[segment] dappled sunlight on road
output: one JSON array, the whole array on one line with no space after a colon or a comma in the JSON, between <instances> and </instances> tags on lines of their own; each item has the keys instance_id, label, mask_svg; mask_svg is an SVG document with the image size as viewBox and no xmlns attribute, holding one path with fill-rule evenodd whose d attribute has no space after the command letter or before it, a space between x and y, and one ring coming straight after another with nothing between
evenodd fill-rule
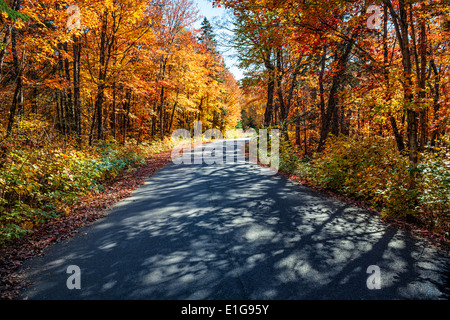
<instances>
[{"instance_id":1,"label":"dappled sunlight on road","mask_svg":"<svg viewBox=\"0 0 450 320\"><path fill-rule=\"evenodd\" d=\"M387 226L366 211L295 184L279 176L269 177L257 173L258 169L247 163L171 165L151 178L129 198L123 201L113 209L109 216L81 232L75 239L55 245L48 256L32 262L42 270L34 278L39 286L32 287L25 295L30 298L105 299L376 299L445 298L439 290L448 259L445 255L438 255L433 249L402 231ZM68 265L78 265L81 270L81 290L67 290L66 283ZM381 290L369 290L366 285L367 269L372 264L381 268ZM52 274L50 282L45 274ZM234 153L241 149L237 146Z\"/></svg>"}]
</instances>

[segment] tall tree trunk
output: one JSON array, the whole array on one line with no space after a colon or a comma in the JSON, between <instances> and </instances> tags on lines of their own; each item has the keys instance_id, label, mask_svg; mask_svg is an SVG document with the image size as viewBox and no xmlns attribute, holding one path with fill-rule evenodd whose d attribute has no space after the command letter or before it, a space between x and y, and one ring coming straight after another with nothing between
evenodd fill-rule
<instances>
[{"instance_id":1,"label":"tall tree trunk","mask_svg":"<svg viewBox=\"0 0 450 320\"><path fill-rule=\"evenodd\" d=\"M12 134L13 126L15 121L16 111L18 109L23 109L23 82L22 67L20 65L17 53L17 29L13 27L11 31L11 38L13 62L14 70L16 78L16 85L12 102L10 107L8 123L7 127L6 136L8 137ZM15 1L13 7L18 6L18 1Z\"/></svg>"},{"instance_id":2,"label":"tall tree trunk","mask_svg":"<svg viewBox=\"0 0 450 320\"><path fill-rule=\"evenodd\" d=\"M389 92L390 88L389 74L388 63L389 65L388 48L387 40L388 28L388 20L389 19L385 18L383 28L383 56L384 68L383 70L386 89L386 93L385 98L386 104L389 104L391 100L391 96ZM404 145L402 133L399 131L396 120L390 111L389 113L389 119L391 126L396 142L398 151L402 153L404 149ZM385 3L383 7L384 13L384 17L388 17L388 8Z\"/></svg>"},{"instance_id":3,"label":"tall tree trunk","mask_svg":"<svg viewBox=\"0 0 450 320\"><path fill-rule=\"evenodd\" d=\"M295 140L296 145L300 146L301 145L300 128L301 121L299 116L297 115L295 122Z\"/></svg>"},{"instance_id":4,"label":"tall tree trunk","mask_svg":"<svg viewBox=\"0 0 450 320\"><path fill-rule=\"evenodd\" d=\"M288 128L286 124L286 121L289 116L290 109L293 96L294 89L297 83L297 77L300 71L301 62L302 60L302 55L297 59L295 65L294 70L291 77L291 82L289 88L288 95L285 102L283 96L282 84L281 86L283 73L282 72L282 62L281 49L280 53L276 55L280 57L277 58L277 64L279 65L278 70L278 94L280 102L280 120L282 127L282 133L286 141L290 140L289 139L288 134Z\"/></svg>"},{"instance_id":5,"label":"tall tree trunk","mask_svg":"<svg viewBox=\"0 0 450 320\"><path fill-rule=\"evenodd\" d=\"M97 139L100 140L104 139L104 135L105 131L104 126L105 118L106 114L103 113L105 94L105 90L107 86L106 81L108 73L109 61L111 57L111 52L115 42L115 36L117 31L116 26L116 17L114 13L110 13L112 18L111 33L108 35L109 16L110 14L106 9L103 13L100 35L99 60L99 66L98 75L96 80L97 86L97 92L95 102L95 108L97 115Z\"/></svg>"},{"instance_id":6,"label":"tall tree trunk","mask_svg":"<svg viewBox=\"0 0 450 320\"><path fill-rule=\"evenodd\" d=\"M96 104L92 103L92 99L89 100L91 100L90 104L92 107L92 118L90 130L89 137L89 145L92 146L94 133L94 129L96 124L97 111L96 113L95 105Z\"/></svg>"},{"instance_id":7,"label":"tall tree trunk","mask_svg":"<svg viewBox=\"0 0 450 320\"><path fill-rule=\"evenodd\" d=\"M58 131L62 132L62 118L59 103L59 94L57 90L54 94L55 94L56 98L56 117L57 119L56 124L55 126Z\"/></svg>"},{"instance_id":8,"label":"tall tree trunk","mask_svg":"<svg viewBox=\"0 0 450 320\"><path fill-rule=\"evenodd\" d=\"M424 19L420 19L420 36L419 43L420 65L419 92L419 100L422 106L419 114L420 116L420 147L423 151L427 143L428 137L428 127L427 122L428 109L425 102L426 94L426 82L427 48L426 27Z\"/></svg>"},{"instance_id":9,"label":"tall tree trunk","mask_svg":"<svg viewBox=\"0 0 450 320\"><path fill-rule=\"evenodd\" d=\"M113 83L113 87L112 106L112 110L111 129L111 133L114 139L117 139L117 133L116 126L117 122L116 107L116 94L117 89L116 86L116 82L114 79Z\"/></svg>"},{"instance_id":10,"label":"tall tree trunk","mask_svg":"<svg viewBox=\"0 0 450 320\"><path fill-rule=\"evenodd\" d=\"M389 9L399 43L402 55L403 74L404 78L403 86L404 94L404 102L406 110L407 132L408 140L409 158L412 163L417 163L418 157L417 113L413 105L413 97L412 88L413 84L412 77L412 67L410 45L408 35L408 26L407 11L405 3L405 0L398 0L399 12L398 16L394 9L391 0L383 0Z\"/></svg>"},{"instance_id":11,"label":"tall tree trunk","mask_svg":"<svg viewBox=\"0 0 450 320\"><path fill-rule=\"evenodd\" d=\"M264 116L264 125L267 127L271 125L273 114L274 109L273 102L274 98L275 82L275 69L272 63L271 58L271 49L267 49L265 56L263 57L264 61L265 67L268 73L267 103Z\"/></svg>"},{"instance_id":12,"label":"tall tree trunk","mask_svg":"<svg viewBox=\"0 0 450 320\"><path fill-rule=\"evenodd\" d=\"M115 14L111 15L113 20L112 23L112 34L108 36L107 32L108 30L108 17L109 13L105 10L102 22L100 40L99 65L100 64L98 76L96 103L95 102L97 113L97 139L101 140L104 139L104 120L103 115L104 91L106 87L106 81L108 70L109 62L111 55L111 51L114 45L115 40L116 24Z\"/></svg>"},{"instance_id":13,"label":"tall tree trunk","mask_svg":"<svg viewBox=\"0 0 450 320\"><path fill-rule=\"evenodd\" d=\"M37 100L38 93L36 85L33 85L31 97L31 113L36 114L38 113Z\"/></svg>"},{"instance_id":14,"label":"tall tree trunk","mask_svg":"<svg viewBox=\"0 0 450 320\"><path fill-rule=\"evenodd\" d=\"M97 115L97 139L101 141L104 137L103 126L103 108L104 90L105 86L101 84L101 85L98 86L98 92L96 98L95 107Z\"/></svg>"},{"instance_id":15,"label":"tall tree trunk","mask_svg":"<svg viewBox=\"0 0 450 320\"><path fill-rule=\"evenodd\" d=\"M18 76L17 74L16 82L16 86L13 98L10 109L6 135L8 138L12 133L13 127L15 119L15 114L18 106L23 98L22 93L22 88L23 84L21 71L20 70Z\"/></svg>"},{"instance_id":16,"label":"tall tree trunk","mask_svg":"<svg viewBox=\"0 0 450 320\"><path fill-rule=\"evenodd\" d=\"M65 136L67 133L66 113L65 111L65 94L62 90L58 90L57 93L58 104L59 106L61 118L61 127L60 125L61 133Z\"/></svg>"},{"instance_id":17,"label":"tall tree trunk","mask_svg":"<svg viewBox=\"0 0 450 320\"><path fill-rule=\"evenodd\" d=\"M279 101L280 119L281 122L288 116L284 114L286 113L285 107L283 89L282 81L283 77L283 70L282 53L282 49L278 48L277 50L276 48L276 81L278 100Z\"/></svg>"},{"instance_id":18,"label":"tall tree trunk","mask_svg":"<svg viewBox=\"0 0 450 320\"><path fill-rule=\"evenodd\" d=\"M80 65L81 45L79 37L73 36L73 99L74 123L74 127L77 138L77 144L81 146L81 113L80 82Z\"/></svg>"},{"instance_id":19,"label":"tall tree trunk","mask_svg":"<svg viewBox=\"0 0 450 320\"><path fill-rule=\"evenodd\" d=\"M156 134L156 127L157 119L156 115L152 115L151 117L152 121L151 130L151 134L152 140ZM153 108L156 109L156 108L157 107Z\"/></svg>"},{"instance_id":20,"label":"tall tree trunk","mask_svg":"<svg viewBox=\"0 0 450 320\"><path fill-rule=\"evenodd\" d=\"M317 151L319 152L323 151L325 144L327 138L330 131L333 118L338 122L338 109L337 111L338 91L342 78L345 73L347 65L348 60L354 44L354 40L353 38L349 41L342 44L342 53L339 58L337 54L336 56L338 69L332 79L332 85L330 89L327 108L322 124L319 143Z\"/></svg>"},{"instance_id":21,"label":"tall tree trunk","mask_svg":"<svg viewBox=\"0 0 450 320\"><path fill-rule=\"evenodd\" d=\"M164 111L165 89L163 82L161 85L160 94L159 117L160 115L160 138L162 142L164 139L165 132L164 131L164 117L165 109ZM165 80L165 75L167 60L169 58L163 57L161 59L161 80Z\"/></svg>"},{"instance_id":22,"label":"tall tree trunk","mask_svg":"<svg viewBox=\"0 0 450 320\"><path fill-rule=\"evenodd\" d=\"M60 117L59 128L60 132L64 135L66 135L66 121L65 104L66 106L65 99L65 93L63 89L56 89L57 106L60 113L59 112ZM63 88L63 82L62 78L64 66L63 64L62 53L63 48L61 43L57 43L58 53L58 60L57 67L58 75L60 80L59 81L60 88Z\"/></svg>"},{"instance_id":23,"label":"tall tree trunk","mask_svg":"<svg viewBox=\"0 0 450 320\"><path fill-rule=\"evenodd\" d=\"M169 135L171 132L173 121L174 116L176 108L176 107L178 104L178 100L176 100L172 108L171 116L170 121L169 127L168 130Z\"/></svg>"},{"instance_id":24,"label":"tall tree trunk","mask_svg":"<svg viewBox=\"0 0 450 320\"><path fill-rule=\"evenodd\" d=\"M301 56L296 60L294 71L292 75L292 78L286 103L285 117L283 121L289 116L290 108L291 107L294 90L297 84L297 77L300 71L301 63L303 57Z\"/></svg>"},{"instance_id":25,"label":"tall tree trunk","mask_svg":"<svg viewBox=\"0 0 450 320\"><path fill-rule=\"evenodd\" d=\"M320 105L319 103L320 108L321 122L321 128L325 127L326 115L325 97L324 82L324 77L326 61L326 47L324 47L321 59L321 64L318 82L319 80L319 85Z\"/></svg>"},{"instance_id":26,"label":"tall tree trunk","mask_svg":"<svg viewBox=\"0 0 450 320\"><path fill-rule=\"evenodd\" d=\"M125 144L127 135L128 134L129 118L130 111L131 107L131 98L132 94L131 89L127 89L125 100L123 107L125 114L123 118L123 131L122 144Z\"/></svg>"},{"instance_id":27,"label":"tall tree trunk","mask_svg":"<svg viewBox=\"0 0 450 320\"><path fill-rule=\"evenodd\" d=\"M431 59L430 64L435 76L434 76L433 99L433 128L431 140L431 145L434 146L436 145L436 142L440 135L440 130L439 119L438 115L440 107L439 101L440 95L440 77L439 72L435 63L434 59Z\"/></svg>"},{"instance_id":28,"label":"tall tree trunk","mask_svg":"<svg viewBox=\"0 0 450 320\"><path fill-rule=\"evenodd\" d=\"M335 105L333 108L331 123L331 134L335 136L338 136L340 133L340 121L342 116L341 113L341 109L338 105L338 98L336 98Z\"/></svg>"},{"instance_id":29,"label":"tall tree trunk","mask_svg":"<svg viewBox=\"0 0 450 320\"><path fill-rule=\"evenodd\" d=\"M107 20L108 13L105 11L101 29L100 42L99 62L100 64L98 77L97 94L95 104L95 108L97 115L97 139L102 140L104 136L103 127L103 106L105 83L106 77L105 68L106 56L107 28L108 18Z\"/></svg>"},{"instance_id":30,"label":"tall tree trunk","mask_svg":"<svg viewBox=\"0 0 450 320\"><path fill-rule=\"evenodd\" d=\"M419 118L418 129L418 150L423 151L426 145L428 128L427 127L427 110L424 99L426 96L425 88L426 82L426 41L425 22L421 17L419 20L419 50L417 47L416 35L413 14L413 7L411 2L409 5L409 21L410 25L413 50L418 88L418 109L417 114Z\"/></svg>"},{"instance_id":31,"label":"tall tree trunk","mask_svg":"<svg viewBox=\"0 0 450 320\"><path fill-rule=\"evenodd\" d=\"M66 95L66 114L68 125L68 129L69 133L71 133L75 131L74 112L74 108L72 96L72 90L70 70L69 61L66 57L64 60L64 65L65 77L67 84L65 89ZM68 53L68 45L66 41L63 45L63 48L66 53Z\"/></svg>"}]
</instances>

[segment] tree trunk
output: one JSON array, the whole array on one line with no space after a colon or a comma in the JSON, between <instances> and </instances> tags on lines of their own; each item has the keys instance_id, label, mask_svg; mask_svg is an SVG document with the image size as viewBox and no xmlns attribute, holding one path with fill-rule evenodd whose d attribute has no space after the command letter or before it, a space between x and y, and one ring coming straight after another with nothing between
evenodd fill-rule
<instances>
[{"instance_id":1,"label":"tree trunk","mask_svg":"<svg viewBox=\"0 0 450 320\"><path fill-rule=\"evenodd\" d=\"M265 67L268 73L268 77L267 102L264 118L264 125L267 127L271 125L273 114L273 109L274 109L273 105L275 85L275 77L274 73L275 69L271 61L271 49L267 49L265 57L264 55L264 61Z\"/></svg>"},{"instance_id":2,"label":"tree trunk","mask_svg":"<svg viewBox=\"0 0 450 320\"><path fill-rule=\"evenodd\" d=\"M296 145L300 146L301 145L300 128L300 118L297 114L297 117L295 121L295 137Z\"/></svg>"},{"instance_id":3,"label":"tree trunk","mask_svg":"<svg viewBox=\"0 0 450 320\"><path fill-rule=\"evenodd\" d=\"M31 113L35 114L35 116L38 112L37 101L38 92L37 87L36 85L33 85L31 97Z\"/></svg>"},{"instance_id":4,"label":"tree trunk","mask_svg":"<svg viewBox=\"0 0 450 320\"><path fill-rule=\"evenodd\" d=\"M92 118L90 131L89 138L89 145L92 146L93 140L94 130L96 123L96 117L97 113L95 107L95 106L92 102L92 98L90 104L92 107Z\"/></svg>"},{"instance_id":5,"label":"tree trunk","mask_svg":"<svg viewBox=\"0 0 450 320\"><path fill-rule=\"evenodd\" d=\"M125 101L123 106L123 110L126 112L123 119L123 133L122 144L125 144L128 131L129 121L129 117L131 106L131 96L132 94L131 89L127 89Z\"/></svg>"},{"instance_id":6,"label":"tree trunk","mask_svg":"<svg viewBox=\"0 0 450 320\"><path fill-rule=\"evenodd\" d=\"M292 100L293 96L294 90L297 84L297 77L300 71L301 62L303 57L301 55L297 60L296 62L294 71L292 77L291 84L288 95L286 103L286 107L285 116L286 116L283 120L284 122L289 115Z\"/></svg>"},{"instance_id":7,"label":"tree trunk","mask_svg":"<svg viewBox=\"0 0 450 320\"><path fill-rule=\"evenodd\" d=\"M282 122L286 119L287 115L284 113L286 112L283 94L283 89L282 82L283 74L282 57L282 53L281 49L277 49L276 52L276 84L278 88L277 92L279 104L280 118L280 122Z\"/></svg>"},{"instance_id":8,"label":"tree trunk","mask_svg":"<svg viewBox=\"0 0 450 320\"><path fill-rule=\"evenodd\" d=\"M407 132L408 140L409 158L412 163L417 163L418 159L418 147L417 124L417 113L414 108L413 103L413 97L412 88L413 84L412 77L412 68L410 46L408 35L408 25L407 12L405 4L405 0L398 0L399 10L399 14L398 16L394 9L391 0L383 0L389 9L395 29L402 55L402 60L404 80L403 84L404 94L404 102L406 110Z\"/></svg>"},{"instance_id":9,"label":"tree trunk","mask_svg":"<svg viewBox=\"0 0 450 320\"><path fill-rule=\"evenodd\" d=\"M95 104L95 109L97 114L96 119L97 117L97 139L102 141L103 137L103 104L105 84L106 75L104 71L105 66L106 42L107 15L105 12L105 16L103 19L101 31L100 42L100 57L99 59L100 65L98 77L97 94Z\"/></svg>"},{"instance_id":10,"label":"tree trunk","mask_svg":"<svg viewBox=\"0 0 450 320\"><path fill-rule=\"evenodd\" d=\"M106 87L106 82L107 74L108 70L109 60L111 56L111 51L114 44L115 38L114 33L109 36L107 35L108 19L108 12L106 11L102 20L100 40L99 65L100 64L98 76L97 93L96 100L95 104L97 112L97 139L100 140L104 139L104 124L103 113L104 91ZM115 17L116 16L112 15L113 20L112 27L113 32L116 32L115 25Z\"/></svg>"},{"instance_id":11,"label":"tree trunk","mask_svg":"<svg viewBox=\"0 0 450 320\"><path fill-rule=\"evenodd\" d=\"M388 19L384 19L383 34L383 43L384 61L383 59L384 65L384 70L383 70L385 82L386 90L386 94L385 98L386 104L389 104L391 100L391 96L389 92L390 88L389 74L388 63L389 63L388 52L387 36L388 32ZM389 111L389 119L393 132L396 142L398 151L402 153L404 149L404 145L402 133L399 131L396 120L393 115ZM383 7L384 13L384 17L387 17L388 12L388 8L386 4Z\"/></svg>"},{"instance_id":12,"label":"tree trunk","mask_svg":"<svg viewBox=\"0 0 450 320\"><path fill-rule=\"evenodd\" d=\"M73 38L73 96L74 127L77 138L77 143L80 147L81 143L81 113L80 82L80 64L81 46L80 39L74 35Z\"/></svg>"},{"instance_id":13,"label":"tree trunk","mask_svg":"<svg viewBox=\"0 0 450 320\"><path fill-rule=\"evenodd\" d=\"M6 134L7 138L11 135L15 119L15 115L17 108L17 107L20 103L22 95L22 88L23 84L21 71L19 71L16 82L16 86L13 98L10 109L8 123Z\"/></svg>"},{"instance_id":14,"label":"tree trunk","mask_svg":"<svg viewBox=\"0 0 450 320\"><path fill-rule=\"evenodd\" d=\"M440 108L439 100L440 96L440 77L439 72L435 63L434 59L433 58L430 62L431 67L435 75L434 77L433 98L433 130L431 140L431 145L434 146L436 145L436 142L440 135L440 129L438 113Z\"/></svg>"},{"instance_id":15,"label":"tree trunk","mask_svg":"<svg viewBox=\"0 0 450 320\"><path fill-rule=\"evenodd\" d=\"M342 78L345 73L348 60L349 57L354 44L354 39L351 40L342 44L343 51L340 57L336 55L338 71L335 74L332 79L332 85L329 94L327 109L322 120L322 125L320 133L320 138L318 147L317 151L319 152L323 151L325 144L327 138L330 131L330 127L332 123L333 117L338 123L338 109L337 111L338 91ZM336 129L332 130L335 131Z\"/></svg>"},{"instance_id":16,"label":"tree trunk","mask_svg":"<svg viewBox=\"0 0 450 320\"><path fill-rule=\"evenodd\" d=\"M160 138L162 142L164 139L165 132L164 131L164 115L165 111L164 109L165 89L164 84L161 84L160 95L160 103L159 107L160 117ZM162 57L161 60L161 80L165 80L165 73L167 61L167 58Z\"/></svg>"},{"instance_id":17,"label":"tree trunk","mask_svg":"<svg viewBox=\"0 0 450 320\"><path fill-rule=\"evenodd\" d=\"M419 42L420 64L420 68L419 91L419 100L422 105L420 112L420 147L423 151L427 143L428 137L428 127L427 122L428 109L425 102L426 94L426 76L427 54L427 49L426 28L424 19L420 19L420 37Z\"/></svg>"},{"instance_id":18,"label":"tree trunk","mask_svg":"<svg viewBox=\"0 0 450 320\"><path fill-rule=\"evenodd\" d=\"M323 50L321 61L321 68L319 74L319 85L320 105L321 125L322 128L325 127L326 112L325 109L325 102L324 81L324 76L326 60L326 47L324 47Z\"/></svg>"},{"instance_id":19,"label":"tree trunk","mask_svg":"<svg viewBox=\"0 0 450 320\"><path fill-rule=\"evenodd\" d=\"M176 101L173 106L171 114L170 122L168 130L169 135L171 133L172 123L173 125L173 120L177 104L178 104L178 101Z\"/></svg>"},{"instance_id":20,"label":"tree trunk","mask_svg":"<svg viewBox=\"0 0 450 320\"><path fill-rule=\"evenodd\" d=\"M65 90L66 94L66 114L68 125L68 129L69 133L71 133L75 131L74 113L74 109L72 97L71 77L70 74L69 61L66 57L64 60L64 65L65 77L67 82ZM65 52L68 52L68 47L67 42L63 44L63 48Z\"/></svg>"},{"instance_id":21,"label":"tree trunk","mask_svg":"<svg viewBox=\"0 0 450 320\"><path fill-rule=\"evenodd\" d=\"M23 108L23 80L22 69L19 63L17 52L17 30L13 27L11 31L11 37L13 62L14 70L16 78L16 85L12 102L10 107L9 116L6 134L6 137L9 137L12 133L13 127L15 120L16 110ZM17 1L13 2L16 4Z\"/></svg>"}]
</instances>

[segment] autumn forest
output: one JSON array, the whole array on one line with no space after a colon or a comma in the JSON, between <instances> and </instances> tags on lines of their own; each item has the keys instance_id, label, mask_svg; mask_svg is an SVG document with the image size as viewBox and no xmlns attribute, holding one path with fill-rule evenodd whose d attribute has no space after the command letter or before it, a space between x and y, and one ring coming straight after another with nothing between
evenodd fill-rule
<instances>
[{"instance_id":1,"label":"autumn forest","mask_svg":"<svg viewBox=\"0 0 450 320\"><path fill-rule=\"evenodd\" d=\"M302 181L365 202L385 216L415 223L448 237L449 233L450 196L449 111L450 6L448 1L289 1L234 1L221 1L234 10L234 42L239 55L241 66L249 71L242 82L242 89L246 98L242 110L243 125L277 126L283 131L285 144L281 156L281 170Z\"/></svg>"},{"instance_id":2,"label":"autumn forest","mask_svg":"<svg viewBox=\"0 0 450 320\"><path fill-rule=\"evenodd\" d=\"M131 168L142 166L149 157L172 148L177 142L170 137L173 131L180 128L193 130L195 121L201 121L204 129L274 129L280 129L280 172L301 183L346 197L373 209L385 217L411 223L442 240L450 238L450 6L448 0L326 0L314 1L280 0L215 0L209 5L228 9L228 18L216 24L201 17L193 0L76 0L69 2L50 0L0 0L0 245L21 237L47 221L68 214L80 197L104 191L104 182ZM245 77L235 80L220 49L222 45L233 49ZM220 38L221 27L232 32ZM194 24L200 21L202 26L196 30Z\"/></svg>"}]
</instances>

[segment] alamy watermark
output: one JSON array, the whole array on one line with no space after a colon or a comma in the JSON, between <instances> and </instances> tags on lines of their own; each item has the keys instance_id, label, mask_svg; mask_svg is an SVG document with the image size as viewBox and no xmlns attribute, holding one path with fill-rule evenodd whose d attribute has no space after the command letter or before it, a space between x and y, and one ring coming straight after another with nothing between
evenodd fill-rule
<instances>
[{"instance_id":1,"label":"alamy watermark","mask_svg":"<svg viewBox=\"0 0 450 320\"><path fill-rule=\"evenodd\" d=\"M370 5L372 6L369 6L366 12L368 13L372 13L372 14L368 19L366 23L368 28L373 30L374 29L378 29L381 25L382 20L381 19L381 10L379 6L375 5Z\"/></svg>"},{"instance_id":2,"label":"alamy watermark","mask_svg":"<svg viewBox=\"0 0 450 320\"><path fill-rule=\"evenodd\" d=\"M366 281L366 285L369 290L377 290L381 289L381 270L379 266L375 265L371 265L367 268L366 272L369 276ZM66 285L69 290L77 289L81 289L81 270L79 266L75 265L69 265L66 270L66 273L70 275L66 281Z\"/></svg>"},{"instance_id":3,"label":"alamy watermark","mask_svg":"<svg viewBox=\"0 0 450 320\"><path fill-rule=\"evenodd\" d=\"M67 20L66 23L66 28L70 30L75 29L81 30L81 19L80 8L76 5L70 5L66 10L66 14L71 14Z\"/></svg>"},{"instance_id":4,"label":"alamy watermark","mask_svg":"<svg viewBox=\"0 0 450 320\"><path fill-rule=\"evenodd\" d=\"M66 14L71 14L66 22L66 28L70 30L75 29L81 30L81 20L80 7L76 5L70 5L66 10ZM381 10L380 6L376 5L370 5L365 13L371 13L371 16L367 20L366 24L369 29L378 29L381 24Z\"/></svg>"},{"instance_id":5,"label":"alamy watermark","mask_svg":"<svg viewBox=\"0 0 450 320\"><path fill-rule=\"evenodd\" d=\"M71 274L68 278L66 282L66 285L69 290L77 289L81 289L81 269L76 265L69 265L67 268L66 272L67 274Z\"/></svg>"},{"instance_id":6,"label":"alamy watermark","mask_svg":"<svg viewBox=\"0 0 450 320\"><path fill-rule=\"evenodd\" d=\"M258 132L254 129L249 129L236 134L236 129L227 130L224 138L220 131L216 129L208 129L202 134L202 122L197 120L194 124L193 137L195 142L203 142L203 138L220 140L227 139L220 143L213 143L205 145L200 151L192 150L190 143L173 148L171 156L174 164L200 164L217 165L242 163L246 162L245 153L240 150L235 150L235 138L245 137L248 143L248 162L262 164L265 169L260 170L260 174L271 175L279 171L279 129L262 129L258 130ZM192 138L189 130L185 129L177 129L172 134L172 138L176 140L182 138L190 140Z\"/></svg>"},{"instance_id":7,"label":"alamy watermark","mask_svg":"<svg viewBox=\"0 0 450 320\"><path fill-rule=\"evenodd\" d=\"M368 289L371 290L378 289L376 290L381 289L381 271L379 266L375 265L370 265L365 272L371 275L367 278L366 284Z\"/></svg>"}]
</instances>

